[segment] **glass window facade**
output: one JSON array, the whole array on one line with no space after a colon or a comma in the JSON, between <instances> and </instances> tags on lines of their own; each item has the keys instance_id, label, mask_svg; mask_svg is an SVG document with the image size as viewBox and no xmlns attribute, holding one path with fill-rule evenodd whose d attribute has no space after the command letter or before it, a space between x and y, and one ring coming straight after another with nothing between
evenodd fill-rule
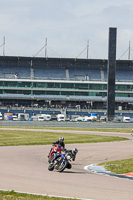
<instances>
[{"instance_id":1,"label":"glass window facade","mask_svg":"<svg viewBox=\"0 0 133 200\"><path fill-rule=\"evenodd\" d=\"M27 90L3 90L2 93L5 94L19 94L30 95L31 93L31 91Z\"/></svg>"},{"instance_id":2,"label":"glass window facade","mask_svg":"<svg viewBox=\"0 0 133 200\"><path fill-rule=\"evenodd\" d=\"M86 83L80 82L82 83L72 82L58 82L50 81L52 82L44 81L37 82L30 80L32 81L2 81L4 80L0 81L0 85L1 91L0 89L0 94L16 94L35 95L56 95L75 96L93 96L93 97L97 96L102 97L106 97L107 95L107 85L106 81L105 83L91 83ZM118 97L133 97L133 85L125 84L116 84L115 88L115 96Z\"/></svg>"},{"instance_id":3,"label":"glass window facade","mask_svg":"<svg viewBox=\"0 0 133 200\"><path fill-rule=\"evenodd\" d=\"M133 85L116 85L115 89L116 87L116 91L133 91Z\"/></svg>"}]
</instances>

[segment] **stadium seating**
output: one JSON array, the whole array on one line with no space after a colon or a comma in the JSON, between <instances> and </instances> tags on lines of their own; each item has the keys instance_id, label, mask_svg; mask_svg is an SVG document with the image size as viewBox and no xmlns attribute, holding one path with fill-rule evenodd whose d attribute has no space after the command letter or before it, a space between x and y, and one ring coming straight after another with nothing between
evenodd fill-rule
<instances>
[{"instance_id":1,"label":"stadium seating","mask_svg":"<svg viewBox=\"0 0 133 200\"><path fill-rule=\"evenodd\" d=\"M52 67L54 68L47 67L43 68L45 67L34 67L34 78L37 79L37 78L44 79L65 79L66 77L66 75L65 68Z\"/></svg>"},{"instance_id":2,"label":"stadium seating","mask_svg":"<svg viewBox=\"0 0 133 200\"><path fill-rule=\"evenodd\" d=\"M20 67L16 66L10 66L12 67L8 66L3 66L5 67L0 67L0 78L30 78L30 67L29 67L25 66L27 67L19 66Z\"/></svg>"},{"instance_id":3,"label":"stadium seating","mask_svg":"<svg viewBox=\"0 0 133 200\"><path fill-rule=\"evenodd\" d=\"M90 69L92 68L88 69L81 68L83 69L76 69L78 68L72 69L70 67L69 72L69 77L70 79L81 80L101 80L101 74L100 69Z\"/></svg>"},{"instance_id":4,"label":"stadium seating","mask_svg":"<svg viewBox=\"0 0 133 200\"><path fill-rule=\"evenodd\" d=\"M125 69L127 70L123 69L117 69L116 72L116 81L133 81L133 70ZM107 70L104 70L104 76L106 82L107 80L107 75L108 77L107 73Z\"/></svg>"},{"instance_id":5,"label":"stadium seating","mask_svg":"<svg viewBox=\"0 0 133 200\"><path fill-rule=\"evenodd\" d=\"M2 67L1 65L0 70L0 78L7 78L11 79L18 78L22 79L23 78L30 79L28 78L39 79L59 79L66 80L64 79L70 80L89 81L97 80L98 81L107 81L108 76L107 74L107 70L105 69L101 70L97 68L72 68L68 67L67 69L58 67L59 66L53 67L49 67L35 66L31 71L31 66L6 66ZM116 81L133 81L133 70L129 69L117 69L116 72Z\"/></svg>"},{"instance_id":6,"label":"stadium seating","mask_svg":"<svg viewBox=\"0 0 133 200\"><path fill-rule=\"evenodd\" d=\"M119 81L133 81L133 70L127 69L126 70L122 69L121 70L119 69L120 70L116 70L116 80Z\"/></svg>"}]
</instances>

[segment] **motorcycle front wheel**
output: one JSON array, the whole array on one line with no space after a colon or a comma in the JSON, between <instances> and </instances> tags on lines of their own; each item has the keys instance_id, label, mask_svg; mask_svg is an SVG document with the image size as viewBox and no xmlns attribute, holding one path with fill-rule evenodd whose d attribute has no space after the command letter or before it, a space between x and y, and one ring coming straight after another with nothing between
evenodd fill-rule
<instances>
[{"instance_id":1,"label":"motorcycle front wheel","mask_svg":"<svg viewBox=\"0 0 133 200\"><path fill-rule=\"evenodd\" d=\"M54 164L52 163L50 163L48 167L49 172L50 171L53 171L54 169Z\"/></svg>"},{"instance_id":2,"label":"motorcycle front wheel","mask_svg":"<svg viewBox=\"0 0 133 200\"><path fill-rule=\"evenodd\" d=\"M62 162L58 170L58 172L63 172L67 165L67 163L66 162Z\"/></svg>"}]
</instances>

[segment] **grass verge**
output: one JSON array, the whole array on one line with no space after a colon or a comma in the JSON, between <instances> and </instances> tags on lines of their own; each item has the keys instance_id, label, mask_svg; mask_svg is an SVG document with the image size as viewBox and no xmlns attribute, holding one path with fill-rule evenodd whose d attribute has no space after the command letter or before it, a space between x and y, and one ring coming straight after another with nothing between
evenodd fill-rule
<instances>
[{"instance_id":1,"label":"grass verge","mask_svg":"<svg viewBox=\"0 0 133 200\"><path fill-rule=\"evenodd\" d=\"M64 132L60 133L56 132L56 133L51 132L47 132L37 131L38 132L32 131L24 131L20 129L21 130L0 130L0 146L10 146L29 145L47 145L52 143L52 142L57 140L61 136L65 138L65 142L66 144L83 143L90 143L105 142L109 142L122 141L129 140L126 138L110 136L91 135L84 134L80 134L62 133Z\"/></svg>"},{"instance_id":2,"label":"grass verge","mask_svg":"<svg viewBox=\"0 0 133 200\"><path fill-rule=\"evenodd\" d=\"M33 195L22 193L18 193L12 190L13 191L0 191L0 199L3 200L64 200L64 198L51 197L38 195ZM71 200L69 197L67 200Z\"/></svg>"},{"instance_id":3,"label":"grass verge","mask_svg":"<svg viewBox=\"0 0 133 200\"><path fill-rule=\"evenodd\" d=\"M132 172L133 172L133 159L123 159L125 160L120 160L108 162L100 163L99 166L104 166L105 169L114 173L121 174Z\"/></svg>"}]
</instances>

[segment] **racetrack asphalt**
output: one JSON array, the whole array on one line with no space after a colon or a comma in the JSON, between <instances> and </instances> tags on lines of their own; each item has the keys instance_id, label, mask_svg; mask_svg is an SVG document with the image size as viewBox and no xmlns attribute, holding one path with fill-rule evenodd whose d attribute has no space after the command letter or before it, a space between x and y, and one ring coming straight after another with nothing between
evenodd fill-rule
<instances>
[{"instance_id":1,"label":"racetrack asphalt","mask_svg":"<svg viewBox=\"0 0 133 200\"><path fill-rule=\"evenodd\" d=\"M131 134L125 133L113 133L91 132L85 131L84 134L112 135L126 137L132 140L127 141L117 142L101 143L79 144L66 144L66 148L69 149L76 147L78 149L78 153L75 162L72 162L72 169L66 169L63 173L59 173L55 171L48 171L48 167L47 156L50 149L52 145L28 146L18 146L0 147L0 189L7 190L13 190L23 192L34 193L48 195L62 196L69 197L82 198L94 200L133 200L133 180L124 179L96 174L92 173L88 171L84 170L84 167L90 164L100 163L102 162L129 158L133 158L133 143ZM80 131L76 132L70 131L63 131L66 132L71 132L80 134ZM59 132L59 130L48 130L53 131ZM49 132L43 129L41 130Z\"/></svg>"}]
</instances>

